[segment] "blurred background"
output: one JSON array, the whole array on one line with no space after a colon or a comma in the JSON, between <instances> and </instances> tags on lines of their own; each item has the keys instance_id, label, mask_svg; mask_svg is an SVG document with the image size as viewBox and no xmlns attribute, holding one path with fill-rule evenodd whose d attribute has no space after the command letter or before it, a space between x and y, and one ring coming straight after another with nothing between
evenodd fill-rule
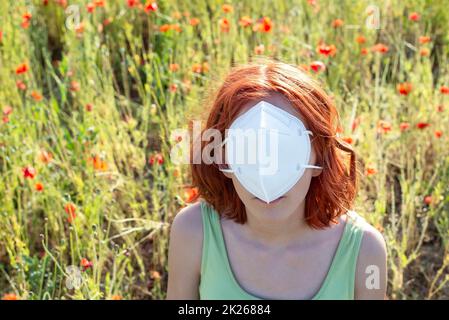
<instances>
[{"instance_id":1,"label":"blurred background","mask_svg":"<svg viewBox=\"0 0 449 320\"><path fill-rule=\"evenodd\" d=\"M4 299L164 299L166 294L168 233L173 216L196 196L197 190L189 186L189 167L170 162L170 149L183 139L171 133L178 128L187 129L190 121L206 118L207 94L234 63L244 62L258 55L272 57L299 66L319 80L334 99L341 116L340 136L357 150L362 177L355 210L382 232L388 244L389 273L388 298L393 299L447 299L449 295L449 76L449 12L444 1L348 1L313 0L257 1L193 1L95 0L90 1L48 0L20 1L0 0L0 281L0 297Z\"/></svg>"}]
</instances>

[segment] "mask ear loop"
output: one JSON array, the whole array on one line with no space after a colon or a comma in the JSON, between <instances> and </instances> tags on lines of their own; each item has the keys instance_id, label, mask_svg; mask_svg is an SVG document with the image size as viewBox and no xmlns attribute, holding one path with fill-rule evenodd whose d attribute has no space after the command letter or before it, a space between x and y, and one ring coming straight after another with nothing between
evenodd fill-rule
<instances>
[{"instance_id":1,"label":"mask ear loop","mask_svg":"<svg viewBox=\"0 0 449 320\"><path fill-rule=\"evenodd\" d=\"M322 169L324 168L320 166L308 165L302 165L303 168L309 168L318 169Z\"/></svg>"},{"instance_id":2,"label":"mask ear loop","mask_svg":"<svg viewBox=\"0 0 449 320\"><path fill-rule=\"evenodd\" d=\"M219 171L227 173L233 173L235 172L231 169L228 169L218 168ZM223 146L227 143L228 139L228 137L226 137L221 144L221 146Z\"/></svg>"},{"instance_id":3,"label":"mask ear loop","mask_svg":"<svg viewBox=\"0 0 449 320\"><path fill-rule=\"evenodd\" d=\"M322 169L324 168L320 166L310 165L306 164L308 165L302 165L303 168L321 169ZM306 133L310 135L313 135L313 132L309 130L305 130L301 132Z\"/></svg>"}]
</instances>

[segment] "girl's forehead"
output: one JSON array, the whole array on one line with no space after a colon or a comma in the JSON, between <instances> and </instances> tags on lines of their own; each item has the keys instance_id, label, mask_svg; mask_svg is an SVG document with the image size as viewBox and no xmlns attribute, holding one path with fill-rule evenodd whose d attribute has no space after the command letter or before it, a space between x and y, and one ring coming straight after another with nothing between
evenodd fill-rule
<instances>
[{"instance_id":1,"label":"girl's forehead","mask_svg":"<svg viewBox=\"0 0 449 320\"><path fill-rule=\"evenodd\" d=\"M280 94L274 93L259 100L251 101L243 105L243 107L238 111L237 117L241 116L258 103L262 100L268 102L281 109L291 114L301 120L305 124L304 119L298 110L292 105L290 101Z\"/></svg>"}]
</instances>

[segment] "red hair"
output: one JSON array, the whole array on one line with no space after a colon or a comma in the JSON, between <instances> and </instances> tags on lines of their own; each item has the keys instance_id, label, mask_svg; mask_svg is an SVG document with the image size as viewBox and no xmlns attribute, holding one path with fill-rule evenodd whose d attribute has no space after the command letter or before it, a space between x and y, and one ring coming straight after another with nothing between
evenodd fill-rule
<instances>
[{"instance_id":1,"label":"red hair","mask_svg":"<svg viewBox=\"0 0 449 320\"><path fill-rule=\"evenodd\" d=\"M206 125L203 131L210 128L218 129L224 138L225 131L231 124L242 107L249 102L258 101L274 92L282 94L303 117L305 124L313 133L312 145L317 155L316 164L323 167L321 174L313 177L305 201L305 218L309 226L316 228L324 228L330 226L330 222L337 222L336 218L350 210L357 191L358 180L356 162L356 155L352 147L337 136L337 129L339 125L339 116L332 100L324 91L317 82L298 67L269 58L259 58L246 64L242 64L232 67L230 71L210 101L210 109ZM219 171L216 164L201 163L191 163L191 173L193 186L198 188L198 196L204 199L218 212L225 215L238 223L245 223L247 218L244 205L234 188L232 181ZM201 141L201 151L210 142ZM349 166L345 163L349 154Z\"/></svg>"}]
</instances>

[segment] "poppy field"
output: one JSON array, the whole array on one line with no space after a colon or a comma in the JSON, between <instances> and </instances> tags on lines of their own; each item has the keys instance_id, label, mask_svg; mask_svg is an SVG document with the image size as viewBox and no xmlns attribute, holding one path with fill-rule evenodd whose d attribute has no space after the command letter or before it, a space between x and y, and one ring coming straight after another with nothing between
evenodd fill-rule
<instances>
[{"instance_id":1,"label":"poppy field","mask_svg":"<svg viewBox=\"0 0 449 320\"><path fill-rule=\"evenodd\" d=\"M212 90L233 64L264 56L295 64L320 81L333 98L340 113L339 137L356 148L362 178L354 209L383 233L388 247L388 299L449 299L449 13L444 2L419 0L403 1L328 0L238 1L196 0L189 1L101 0L1 0L0 15L0 298L5 300L32 299L164 299L166 295L168 234L174 215L196 197L197 189L190 187L189 166L170 162L170 152L183 138L175 130L188 128L190 121L205 119Z\"/></svg>"}]
</instances>

